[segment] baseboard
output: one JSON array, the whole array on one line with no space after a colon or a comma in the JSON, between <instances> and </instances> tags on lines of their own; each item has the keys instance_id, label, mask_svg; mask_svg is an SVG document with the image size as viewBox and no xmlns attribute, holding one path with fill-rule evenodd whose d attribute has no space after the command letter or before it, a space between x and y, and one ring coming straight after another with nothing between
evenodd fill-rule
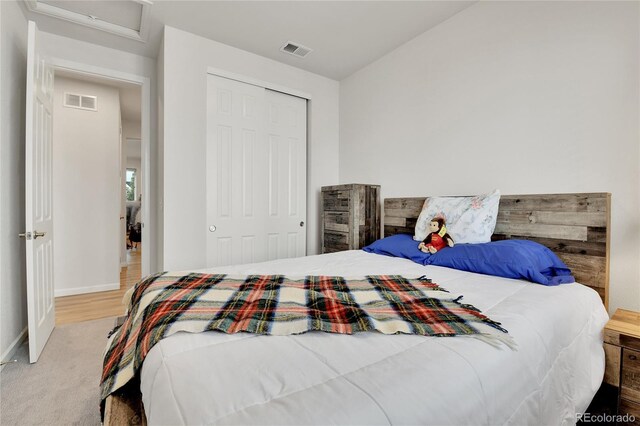
<instances>
[{"instance_id":1,"label":"baseboard","mask_svg":"<svg viewBox=\"0 0 640 426\"><path fill-rule=\"evenodd\" d=\"M0 362L4 363L4 362L8 361L12 358L19 347L25 338L27 337L28 327L25 327L18 336L9 346L5 351L0 357ZM5 366L3 365L0 370Z\"/></svg>"},{"instance_id":2,"label":"baseboard","mask_svg":"<svg viewBox=\"0 0 640 426\"><path fill-rule=\"evenodd\" d=\"M120 263L120 266L121 268L128 267L128 262L126 261L124 261Z\"/></svg>"},{"instance_id":3,"label":"baseboard","mask_svg":"<svg viewBox=\"0 0 640 426\"><path fill-rule=\"evenodd\" d=\"M55 297L59 297L75 295L107 291L118 290L120 289L120 284L118 281L117 283L107 284L96 286L79 287L66 289L57 289L53 292Z\"/></svg>"}]
</instances>

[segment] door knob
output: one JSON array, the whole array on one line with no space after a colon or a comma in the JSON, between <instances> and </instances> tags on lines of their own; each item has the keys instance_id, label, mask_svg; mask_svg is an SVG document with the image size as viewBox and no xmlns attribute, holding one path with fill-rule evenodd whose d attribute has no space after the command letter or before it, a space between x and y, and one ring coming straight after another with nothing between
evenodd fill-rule
<instances>
[{"instance_id":1,"label":"door knob","mask_svg":"<svg viewBox=\"0 0 640 426\"><path fill-rule=\"evenodd\" d=\"M215 232L217 228L215 227L217 226L212 225L210 226L209 227L209 231L211 232Z\"/></svg>"},{"instance_id":2,"label":"door knob","mask_svg":"<svg viewBox=\"0 0 640 426\"><path fill-rule=\"evenodd\" d=\"M30 232L20 233L17 235L21 238L25 238L26 240L30 240L33 238L34 240L40 237L44 237L46 234L46 232L42 232L34 231L33 234Z\"/></svg>"}]
</instances>

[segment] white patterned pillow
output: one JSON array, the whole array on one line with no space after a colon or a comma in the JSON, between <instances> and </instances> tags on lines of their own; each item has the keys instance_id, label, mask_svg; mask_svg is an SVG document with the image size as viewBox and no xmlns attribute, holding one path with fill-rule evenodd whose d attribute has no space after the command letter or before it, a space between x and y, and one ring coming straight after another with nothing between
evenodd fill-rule
<instances>
[{"instance_id":1,"label":"white patterned pillow","mask_svg":"<svg viewBox=\"0 0 640 426\"><path fill-rule=\"evenodd\" d=\"M494 231L497 218L500 196L499 189L491 193L472 197L430 197L426 199L416 224L414 240L421 241L429 234L429 222L435 217L444 217L448 232L456 243L482 243L489 242Z\"/></svg>"}]
</instances>

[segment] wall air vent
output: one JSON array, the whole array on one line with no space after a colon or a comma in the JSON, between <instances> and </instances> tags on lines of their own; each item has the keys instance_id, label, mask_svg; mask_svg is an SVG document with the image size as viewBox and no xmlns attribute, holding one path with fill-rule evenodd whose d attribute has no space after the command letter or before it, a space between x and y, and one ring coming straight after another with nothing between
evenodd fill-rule
<instances>
[{"instance_id":1,"label":"wall air vent","mask_svg":"<svg viewBox=\"0 0 640 426\"><path fill-rule=\"evenodd\" d=\"M67 107L80 109L93 111L97 111L97 97L95 96L84 95L69 93L65 93L64 98L64 106Z\"/></svg>"},{"instance_id":2,"label":"wall air vent","mask_svg":"<svg viewBox=\"0 0 640 426\"><path fill-rule=\"evenodd\" d=\"M295 56L303 58L307 56L313 50L300 44L289 41L280 49L283 52L288 53Z\"/></svg>"}]
</instances>

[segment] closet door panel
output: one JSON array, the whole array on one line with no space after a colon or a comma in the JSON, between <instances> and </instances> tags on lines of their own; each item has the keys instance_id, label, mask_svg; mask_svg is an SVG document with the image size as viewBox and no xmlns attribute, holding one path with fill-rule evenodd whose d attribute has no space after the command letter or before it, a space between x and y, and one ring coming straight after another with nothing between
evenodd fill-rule
<instances>
[{"instance_id":1,"label":"closet door panel","mask_svg":"<svg viewBox=\"0 0 640 426\"><path fill-rule=\"evenodd\" d=\"M207 267L262 261L266 243L264 235L264 220L258 212L263 201L260 194L260 178L262 165L258 160L263 155L259 137L264 132L263 117L260 113L264 100L264 89L224 78L208 75L207 133L207 178L206 182L207 204L207 222L202 231L207 233Z\"/></svg>"},{"instance_id":2,"label":"closet door panel","mask_svg":"<svg viewBox=\"0 0 640 426\"><path fill-rule=\"evenodd\" d=\"M273 232L278 232L280 244L278 250L280 258L304 256L306 252L306 161L307 127L306 100L266 89L266 112L265 129L270 146L270 155L271 169L269 193L271 206L270 213L267 219L267 227Z\"/></svg>"}]
</instances>

